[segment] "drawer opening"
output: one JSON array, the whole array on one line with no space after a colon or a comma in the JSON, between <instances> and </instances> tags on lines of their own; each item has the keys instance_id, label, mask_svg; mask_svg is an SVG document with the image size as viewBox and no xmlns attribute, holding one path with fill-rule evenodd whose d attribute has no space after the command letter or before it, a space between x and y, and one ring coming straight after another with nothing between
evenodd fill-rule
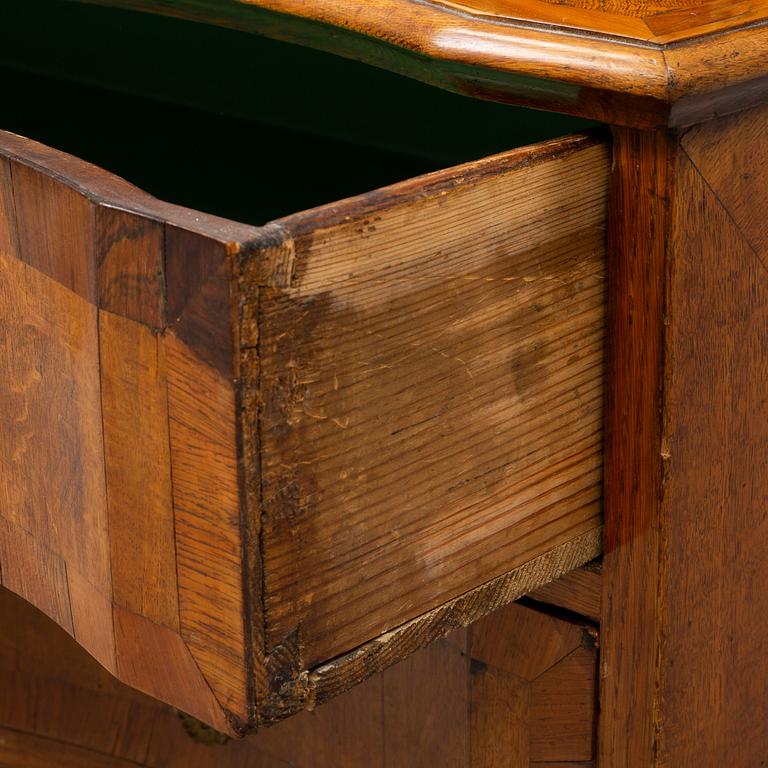
<instances>
[{"instance_id":1,"label":"drawer opening","mask_svg":"<svg viewBox=\"0 0 768 768\"><path fill-rule=\"evenodd\" d=\"M579 119L467 98L355 61L246 33L152 15L51 0L35 4L14 0L0 10L0 74L3 96L0 106L0 127L82 158L123 177L160 199L254 225L442 168L582 129L590 123Z\"/></svg>"}]
</instances>

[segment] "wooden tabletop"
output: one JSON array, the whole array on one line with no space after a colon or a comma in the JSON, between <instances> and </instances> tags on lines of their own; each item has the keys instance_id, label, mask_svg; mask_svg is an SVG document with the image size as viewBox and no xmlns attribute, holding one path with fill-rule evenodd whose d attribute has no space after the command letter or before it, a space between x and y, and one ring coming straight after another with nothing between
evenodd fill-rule
<instances>
[{"instance_id":1,"label":"wooden tabletop","mask_svg":"<svg viewBox=\"0 0 768 768\"><path fill-rule=\"evenodd\" d=\"M715 115L732 112L768 97L768 1L684 0L467 0L461 3L441 0L184 0L80 0L86 2L163 14L255 32L354 58L469 95L539 107L614 123L642 126L691 124Z\"/></svg>"}]
</instances>

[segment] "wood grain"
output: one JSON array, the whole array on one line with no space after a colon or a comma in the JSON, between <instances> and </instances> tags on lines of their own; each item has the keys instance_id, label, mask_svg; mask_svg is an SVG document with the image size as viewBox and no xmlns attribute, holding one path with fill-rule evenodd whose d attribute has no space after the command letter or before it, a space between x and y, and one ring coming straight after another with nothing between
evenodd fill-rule
<instances>
[{"instance_id":1,"label":"wood grain","mask_svg":"<svg viewBox=\"0 0 768 768\"><path fill-rule=\"evenodd\" d=\"M388 670L382 677L383 690L382 694L384 747L384 768L407 766L414 768L430 768L435 765L451 768L461 768L466 765L469 748L470 729L468 725L469 697L468 675L469 661L467 645L468 630L457 630L453 634L441 639Z\"/></svg>"},{"instance_id":2,"label":"wood grain","mask_svg":"<svg viewBox=\"0 0 768 768\"><path fill-rule=\"evenodd\" d=\"M666 245L669 235L668 201L674 179L668 168L675 152L669 137L663 133L642 133L615 129L609 249L615 256L609 263L609 343L607 359L605 500L606 520L602 611L600 759L616 766L653 765L655 745L654 709L657 686L657 661L660 641L657 614L661 597L659 498L663 461L660 423L663 364L663 333L666 263Z\"/></svg>"},{"instance_id":3,"label":"wood grain","mask_svg":"<svg viewBox=\"0 0 768 768\"><path fill-rule=\"evenodd\" d=\"M0 521L0 564L3 586L13 591L37 607L67 631L74 633L65 562L59 555L38 544L34 537L3 517Z\"/></svg>"},{"instance_id":4,"label":"wood grain","mask_svg":"<svg viewBox=\"0 0 768 768\"><path fill-rule=\"evenodd\" d=\"M400 185L364 198L279 222L292 276L289 287L259 287L259 343L260 428L267 647L282 645L297 632L302 664L311 666L345 651L600 525L604 221L608 155L601 140L576 138L548 143ZM281 263L276 277L265 276L264 282L284 281ZM276 247L270 236L261 249L271 253ZM250 348L249 327L242 328L243 343ZM254 259L252 270L262 270L264 261Z\"/></svg>"},{"instance_id":5,"label":"wood grain","mask_svg":"<svg viewBox=\"0 0 768 768\"><path fill-rule=\"evenodd\" d=\"M181 634L220 700L233 712L245 713L247 709L247 667L245 643L242 549L234 393L231 385L214 369L198 361L182 341L169 332L164 341L167 365L171 460L173 468L173 493Z\"/></svg>"},{"instance_id":6,"label":"wood grain","mask_svg":"<svg viewBox=\"0 0 768 768\"><path fill-rule=\"evenodd\" d=\"M623 203L637 218L615 216L615 236L641 243L644 251L633 259L618 259L615 265L616 302L611 310L615 342L611 346L614 396L607 403L605 581L602 660L601 755L607 766L759 765L767 753L765 689L768 673L764 660L766 599L758 585L765 580L765 475L758 469L766 446L764 383L768 367L764 341L768 332L768 298L760 203L768 159L768 144L754 129L766 119L764 110L697 127L685 135L657 138L619 133L618 184L627 191Z\"/></svg>"},{"instance_id":7,"label":"wood grain","mask_svg":"<svg viewBox=\"0 0 768 768\"><path fill-rule=\"evenodd\" d=\"M554 666L540 675L531 685L529 754L532 765L566 763L580 761L589 764L594 760L595 752L597 698L597 651L592 645L592 637L586 631L581 640L581 644Z\"/></svg>"},{"instance_id":8,"label":"wood grain","mask_svg":"<svg viewBox=\"0 0 768 768\"><path fill-rule=\"evenodd\" d=\"M439 765L466 768L494 766L594 765L590 757L582 761L583 748L566 751L585 720L594 726L594 648L566 651L581 636L572 624L521 606L512 606L484 619L480 626L458 631L413 654L408 660L311 712L305 712L245 740L217 740L188 717L181 719L173 709L138 692L109 676L60 628L15 595L0 588L0 731L0 763L8 752L28 765L58 765L55 749L84 768L113 762L157 768L247 768L256 765L272 768L404 768ZM525 716L517 729L510 727L509 708L495 708L505 701L489 689L491 680L518 692ZM539 644L553 649L534 667L538 670L563 653L567 654L531 683L507 670L527 670L529 649ZM561 761L516 762L521 752L505 750L510 735L517 733L521 747L538 756L561 755ZM529 643L506 645L512 628L527 632ZM477 659L468 653L473 645Z\"/></svg>"},{"instance_id":9,"label":"wood grain","mask_svg":"<svg viewBox=\"0 0 768 768\"><path fill-rule=\"evenodd\" d=\"M673 211L670 252L676 266L670 285L670 302L677 308L676 321L667 331L668 363L664 434L669 457L663 516L667 530L664 602L661 617L665 633L660 706L663 718L660 761L671 766L692 759L702 765L759 763L768 753L768 735L764 730L768 708L763 692L768 682L768 668L762 659L767 630L762 619L768 609L765 592L755 587L765 578L766 517L765 507L768 479L755 468L763 461L768 436L764 387L768 370L765 341L768 325L768 284L766 280L767 249L749 241L739 223L761 216L759 201L751 192L764 183L768 162L768 144L762 136L745 149L739 122L717 133L716 151L724 156L752 152L751 175L734 182L725 199L714 194L711 177L719 186L729 181L713 174L701 175L686 156L680 156L677 168L679 194L686 196ZM688 152L701 145L710 132L704 131L685 145ZM682 690L700 692L683 703ZM695 634L689 629L692 618L700 628ZM734 212L727 198L740 200ZM750 218L745 215L746 208L758 206ZM764 124L765 109L757 113Z\"/></svg>"},{"instance_id":10,"label":"wood grain","mask_svg":"<svg viewBox=\"0 0 768 768\"><path fill-rule=\"evenodd\" d=\"M597 702L597 655L593 630L582 624L566 621L521 605L513 604L477 622L470 630L471 750L470 765L474 768L500 768L504 766L543 765L578 762L593 765L595 754L595 721Z\"/></svg>"},{"instance_id":11,"label":"wood grain","mask_svg":"<svg viewBox=\"0 0 768 768\"><path fill-rule=\"evenodd\" d=\"M100 307L113 313L143 323L157 331L165 326L164 275L164 227L162 223L133 213L98 205L95 216L96 233L98 298Z\"/></svg>"},{"instance_id":12,"label":"wood grain","mask_svg":"<svg viewBox=\"0 0 768 768\"><path fill-rule=\"evenodd\" d=\"M114 603L164 626L179 629L179 619L168 419L167 385L163 344L146 326L127 318L100 310L99 316L103 417Z\"/></svg>"},{"instance_id":13,"label":"wood grain","mask_svg":"<svg viewBox=\"0 0 768 768\"><path fill-rule=\"evenodd\" d=\"M0 253L0 266L3 276L0 286L0 309L6 341L2 349L4 422L9 426L2 433L3 486L0 506L3 516L76 565L99 587L109 592L109 568L104 471L99 400L99 357L95 308L63 286L21 262Z\"/></svg>"},{"instance_id":14,"label":"wood grain","mask_svg":"<svg viewBox=\"0 0 768 768\"><path fill-rule=\"evenodd\" d=\"M224 733L231 732L232 727L182 637L172 630L155 624L143 616L115 605L114 620L118 674L129 686L143 692L153 694L162 701L173 702L180 708Z\"/></svg>"},{"instance_id":15,"label":"wood grain","mask_svg":"<svg viewBox=\"0 0 768 768\"><path fill-rule=\"evenodd\" d=\"M361 7L351 0L312 0L237 0L225 3L215 0L170 5L154 0L85 0L92 3L174 16L254 32L365 61L460 93L569 113L617 124L646 128L704 119L716 99L720 115L764 101L768 87L763 66L768 48L768 5L765 1L732 3L721 0L681 0L673 3L576 0L469 0L465 2L420 3L413 0L386 0Z\"/></svg>"},{"instance_id":16,"label":"wood grain","mask_svg":"<svg viewBox=\"0 0 768 768\"><path fill-rule=\"evenodd\" d=\"M94 227L94 208L91 202L72 188L36 171L25 164L11 163L11 169L20 258L46 275L91 303L95 303L96 291L96 270L93 235Z\"/></svg>"},{"instance_id":17,"label":"wood grain","mask_svg":"<svg viewBox=\"0 0 768 768\"><path fill-rule=\"evenodd\" d=\"M600 561L595 561L570 572L559 578L528 594L528 598L565 609L598 622L600 621L601 609L602 579L602 565Z\"/></svg>"},{"instance_id":18,"label":"wood grain","mask_svg":"<svg viewBox=\"0 0 768 768\"><path fill-rule=\"evenodd\" d=\"M451 631L468 625L525 595L534 589L565 574L591 558L590 553L602 551L602 530L596 530L552 550L508 574L478 588L361 646L352 652L313 669L305 683L300 675L304 699L300 699L296 707L323 703L373 674L386 669L409 654ZM266 719L277 716L268 711L262 716Z\"/></svg>"},{"instance_id":19,"label":"wood grain","mask_svg":"<svg viewBox=\"0 0 768 768\"><path fill-rule=\"evenodd\" d=\"M9 159L0 156L0 253L13 257L18 257L18 245L11 173Z\"/></svg>"},{"instance_id":20,"label":"wood grain","mask_svg":"<svg viewBox=\"0 0 768 768\"><path fill-rule=\"evenodd\" d=\"M207 502L206 489L218 484L217 505L229 490L237 508L234 383L224 383L224 399L213 397L221 424L209 424L204 432L214 447L223 439L231 452L228 466L213 462L190 482L199 499L189 504L190 474L207 412L195 401L185 415L185 382L173 384L186 367L196 376L197 357L174 361L169 374L164 357L172 336L164 343L166 246L187 229L217 253L235 252L240 244L228 239L254 230L162 204L92 166L19 137L2 134L0 232L7 252L0 252L0 319L6 338L1 354L6 428L0 431L0 576L3 584L46 612L109 670L138 687L190 711L226 732L250 716L244 681L250 661L244 647L239 515L228 532L218 525L209 541L194 515ZM189 444L172 456L171 414L177 435L189 427ZM205 568L190 568L190 558L199 554L195 541L208 547ZM204 376L193 391L204 403L211 393ZM217 617L234 602L236 608L223 629ZM206 291L191 274L189 291L195 296ZM235 696L228 674L237 676L240 686ZM217 549L222 535L231 546ZM198 458L208 461L207 445ZM227 487L225 469L234 480ZM220 576L234 562L227 579ZM184 256L177 247L172 259ZM220 505L214 515L228 512Z\"/></svg>"}]
</instances>

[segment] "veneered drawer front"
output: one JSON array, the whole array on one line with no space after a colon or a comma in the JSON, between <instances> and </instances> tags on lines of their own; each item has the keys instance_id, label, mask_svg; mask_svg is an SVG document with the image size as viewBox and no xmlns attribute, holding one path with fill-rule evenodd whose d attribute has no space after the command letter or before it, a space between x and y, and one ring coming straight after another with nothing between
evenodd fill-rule
<instances>
[{"instance_id":1,"label":"veneered drawer front","mask_svg":"<svg viewBox=\"0 0 768 768\"><path fill-rule=\"evenodd\" d=\"M232 734L315 705L451 629L473 620L588 560L599 552L605 227L609 148L599 136L574 137L527 147L254 228L161 203L101 170L17 136L2 134L0 144L0 321L3 332L0 455L0 570L2 584L46 612L117 677Z\"/></svg>"}]
</instances>

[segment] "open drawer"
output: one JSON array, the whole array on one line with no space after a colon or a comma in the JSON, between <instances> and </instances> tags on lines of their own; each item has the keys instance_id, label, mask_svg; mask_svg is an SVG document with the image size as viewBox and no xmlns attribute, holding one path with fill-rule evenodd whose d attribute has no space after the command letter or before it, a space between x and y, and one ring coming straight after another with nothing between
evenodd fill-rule
<instances>
[{"instance_id":1,"label":"open drawer","mask_svg":"<svg viewBox=\"0 0 768 768\"><path fill-rule=\"evenodd\" d=\"M253 228L160 202L104 171L14 134L0 136L0 307L3 427L0 433L0 572L3 585L47 613L118 678L226 732L239 732L319 703L448 631L471 621L588 561L600 552L601 453L605 230L610 147L599 135L574 136L507 152Z\"/></svg>"}]
</instances>

